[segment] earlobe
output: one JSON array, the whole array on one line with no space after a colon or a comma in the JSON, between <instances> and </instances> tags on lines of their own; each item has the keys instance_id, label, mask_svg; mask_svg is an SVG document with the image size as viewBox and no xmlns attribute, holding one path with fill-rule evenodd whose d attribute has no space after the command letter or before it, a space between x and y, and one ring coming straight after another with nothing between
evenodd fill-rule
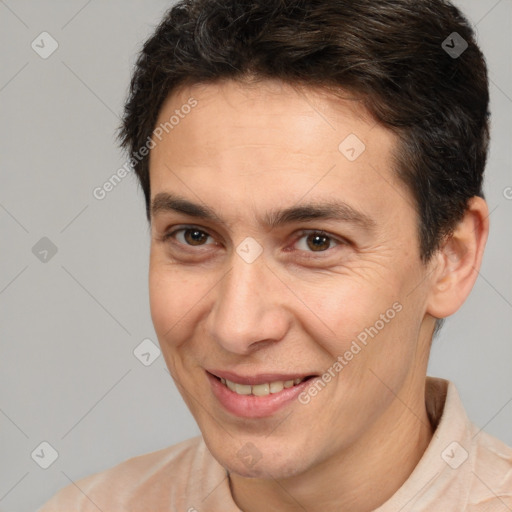
<instances>
[{"instance_id":1,"label":"earlobe","mask_svg":"<svg viewBox=\"0 0 512 512\"><path fill-rule=\"evenodd\" d=\"M478 275L489 230L488 209L487 204L483 198L474 197L469 200L465 215L434 257L437 259L435 269L433 273L430 293L427 305L427 313L437 318L444 318L453 314L461 307L471 291Z\"/></svg>"}]
</instances>

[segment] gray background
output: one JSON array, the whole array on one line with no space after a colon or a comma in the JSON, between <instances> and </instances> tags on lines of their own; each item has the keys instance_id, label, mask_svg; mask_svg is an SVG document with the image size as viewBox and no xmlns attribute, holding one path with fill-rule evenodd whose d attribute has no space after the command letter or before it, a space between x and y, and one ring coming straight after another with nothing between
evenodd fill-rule
<instances>
[{"instance_id":1,"label":"gray background","mask_svg":"<svg viewBox=\"0 0 512 512\"><path fill-rule=\"evenodd\" d=\"M132 456L156 450L200 433L172 382L161 356L145 367L132 352L146 337L156 342L148 306L147 279L149 236L142 195L131 174L101 200L93 198L93 189L102 185L126 161L113 141L136 53L170 4L165 0L137 1L42 1L0 0L0 28L2 64L0 71L1 151L0 225L1 229L0 274L1 349L0 368L0 511L32 512L60 488L84 476L112 466ZM457 2L473 23L490 68L492 108L492 143L485 188L491 212L491 232L481 272L470 298L456 315L448 320L433 348L429 374L454 380L472 421L512 446L512 268L510 264L512 203L503 192L512 185L510 132L512 120L512 40L511 36L512 0L467 0ZM59 457L46 471L30 455L45 440L58 451ZM42 31L48 31L60 46L44 60L30 46ZM36 254L31 249L44 236L58 248L55 255Z\"/></svg>"}]
</instances>

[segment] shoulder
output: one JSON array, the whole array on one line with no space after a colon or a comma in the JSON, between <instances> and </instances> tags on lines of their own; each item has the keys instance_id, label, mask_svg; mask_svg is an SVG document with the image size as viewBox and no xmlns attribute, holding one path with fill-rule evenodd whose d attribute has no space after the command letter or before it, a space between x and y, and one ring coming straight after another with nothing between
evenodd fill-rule
<instances>
[{"instance_id":1,"label":"shoulder","mask_svg":"<svg viewBox=\"0 0 512 512\"><path fill-rule=\"evenodd\" d=\"M467 512L509 512L512 508L512 447L508 446L500 440L483 431L478 431L475 426L475 440L473 458L471 482Z\"/></svg>"},{"instance_id":2,"label":"shoulder","mask_svg":"<svg viewBox=\"0 0 512 512\"><path fill-rule=\"evenodd\" d=\"M97 512L98 509L113 512L128 510L127 506L131 507L140 502L141 506L148 503L148 498L156 505L172 498L173 494L177 496L184 494L187 484L187 477L191 472L207 470L211 458L200 435L160 450L130 458L104 471L88 476L70 484L61 490L37 512Z\"/></svg>"}]
</instances>

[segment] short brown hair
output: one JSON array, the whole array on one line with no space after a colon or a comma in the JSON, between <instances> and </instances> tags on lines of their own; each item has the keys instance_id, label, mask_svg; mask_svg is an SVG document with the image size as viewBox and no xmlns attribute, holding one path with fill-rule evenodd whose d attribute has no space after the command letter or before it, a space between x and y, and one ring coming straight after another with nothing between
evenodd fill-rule
<instances>
[{"instance_id":1,"label":"short brown hair","mask_svg":"<svg viewBox=\"0 0 512 512\"><path fill-rule=\"evenodd\" d=\"M119 133L120 144L132 154L142 147L154 129L163 101L181 86L231 79L242 80L250 76L260 79L279 79L287 83L349 92L362 100L373 118L398 134L400 141L395 152L397 173L414 197L418 214L419 247L422 260L427 261L462 218L469 198L483 195L482 184L489 140L488 83L486 63L475 41L473 31L465 17L447 0L181 0L168 11L154 33L145 43L136 63ZM134 167L145 195L147 215L150 220L150 187L148 157L136 161ZM456 44L468 46L461 55L446 52Z\"/></svg>"}]
</instances>

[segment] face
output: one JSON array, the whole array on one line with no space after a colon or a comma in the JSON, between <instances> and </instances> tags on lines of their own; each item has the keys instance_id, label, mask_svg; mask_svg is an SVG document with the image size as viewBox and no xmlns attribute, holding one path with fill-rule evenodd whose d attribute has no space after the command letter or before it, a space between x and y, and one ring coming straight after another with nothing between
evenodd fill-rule
<instances>
[{"instance_id":1,"label":"face","mask_svg":"<svg viewBox=\"0 0 512 512\"><path fill-rule=\"evenodd\" d=\"M410 193L393 174L392 152L397 142L393 134L373 121L355 99L339 100L313 89L300 90L271 80L255 87L230 81L184 89L166 99L156 126L171 120L172 127L159 131L150 154L151 216L150 294L152 318L169 371L196 420L213 455L229 470L241 476L277 478L301 474L329 461L387 429L396 429L403 419L393 397L413 400L422 393L432 321L427 324L428 269L421 262L418 247L417 217Z\"/></svg>"}]
</instances>

